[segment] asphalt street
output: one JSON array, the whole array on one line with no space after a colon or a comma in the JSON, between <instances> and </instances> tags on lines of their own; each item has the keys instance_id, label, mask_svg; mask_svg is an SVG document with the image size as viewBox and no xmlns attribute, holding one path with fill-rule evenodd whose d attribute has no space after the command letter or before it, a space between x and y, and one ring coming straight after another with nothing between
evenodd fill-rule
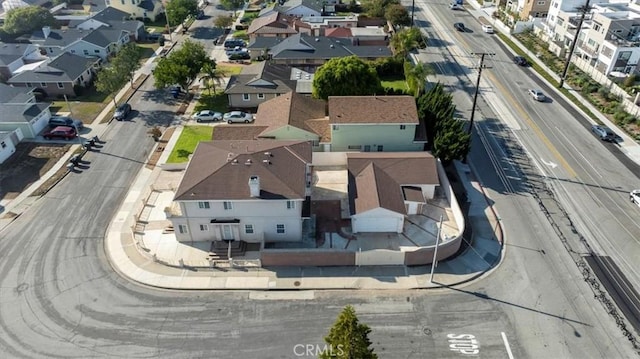
<instances>
[{"instance_id":1,"label":"asphalt street","mask_svg":"<svg viewBox=\"0 0 640 359\"><path fill-rule=\"evenodd\" d=\"M153 142L146 132L153 125L168 125L174 121L175 105L167 91L155 91L151 77L130 102L136 112L130 121L112 123L103 138L105 142L101 148L85 156L86 165L81 172L69 175L0 234L0 250L3 260L0 264L0 351L3 357L19 358L156 357L189 358L280 358L315 357L314 352L344 304L354 305L361 321L372 326L371 340L380 358L457 358L470 356L490 358L565 357L588 358L633 356L629 343L593 295L534 198L515 184L529 179L504 181L504 173L494 167L499 145L477 146L483 143L475 137L472 163L491 192L506 229L507 242L505 262L487 278L466 287L427 291L371 292L177 292L144 288L122 279L112 271L106 260L103 246L106 229L134 178L152 149ZM493 110L481 104L482 113ZM503 134L481 131L491 137ZM505 137L503 143L513 143L513 138ZM517 191L509 190L504 183L510 183ZM514 174L529 173L520 168Z\"/></svg>"}]
</instances>

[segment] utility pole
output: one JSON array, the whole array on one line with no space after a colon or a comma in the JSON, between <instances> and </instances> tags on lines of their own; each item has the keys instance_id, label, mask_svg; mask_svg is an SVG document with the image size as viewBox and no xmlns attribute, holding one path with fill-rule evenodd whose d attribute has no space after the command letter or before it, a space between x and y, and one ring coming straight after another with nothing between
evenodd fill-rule
<instances>
[{"instance_id":1,"label":"utility pole","mask_svg":"<svg viewBox=\"0 0 640 359\"><path fill-rule=\"evenodd\" d=\"M586 14L590 9L589 5L591 0L586 0L585 6L578 8L581 12L581 14L576 33L570 47L569 53L565 64L563 72L560 78L559 88L562 88L570 65L572 56L574 52L575 46L576 46L581 29Z\"/></svg>"},{"instance_id":2,"label":"utility pole","mask_svg":"<svg viewBox=\"0 0 640 359\"><path fill-rule=\"evenodd\" d=\"M480 55L480 63L478 69L478 74L477 78L475 91L473 100L472 109L469 126L468 131L469 135L472 131L473 125L478 94L479 94L479 87L483 68L490 69L492 67L484 67L484 60L486 55L492 56L496 54L492 53L486 53L472 53L472 55Z\"/></svg>"},{"instance_id":3,"label":"utility pole","mask_svg":"<svg viewBox=\"0 0 640 359\"><path fill-rule=\"evenodd\" d=\"M411 17L411 27L414 27L414 21L415 5L415 0L412 0L412 4Z\"/></svg>"},{"instance_id":4,"label":"utility pole","mask_svg":"<svg viewBox=\"0 0 640 359\"><path fill-rule=\"evenodd\" d=\"M441 232L443 220L443 216L441 215L439 220L438 229L436 237L436 242L435 246L434 253L431 265L431 270L429 282L433 284L433 279L435 268L437 264L437 253L439 241L440 235L441 237Z\"/></svg>"}]
</instances>

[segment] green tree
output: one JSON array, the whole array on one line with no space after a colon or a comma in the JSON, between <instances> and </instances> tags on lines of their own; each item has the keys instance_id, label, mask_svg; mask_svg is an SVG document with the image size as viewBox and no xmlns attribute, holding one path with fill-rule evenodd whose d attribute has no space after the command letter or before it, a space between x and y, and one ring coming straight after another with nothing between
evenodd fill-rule
<instances>
[{"instance_id":1,"label":"green tree","mask_svg":"<svg viewBox=\"0 0 640 359\"><path fill-rule=\"evenodd\" d=\"M313 95L315 98L326 99L330 96L345 96L372 95L382 92L381 82L374 68L369 64L355 56L336 58L329 60L318 69L314 77L313 84Z\"/></svg>"},{"instance_id":2,"label":"green tree","mask_svg":"<svg viewBox=\"0 0 640 359\"><path fill-rule=\"evenodd\" d=\"M189 40L185 40L180 48L171 52L167 57L161 59L158 63L154 71L155 86L158 88L165 88L172 85L177 84L188 91L188 86L196 79L204 64L208 61L208 57L202 45Z\"/></svg>"},{"instance_id":3,"label":"green tree","mask_svg":"<svg viewBox=\"0 0 640 359\"><path fill-rule=\"evenodd\" d=\"M213 87L214 93L217 92L216 85L224 75L221 69L217 69L216 59L211 59L204 63L201 70L203 74L201 77L201 79L211 95L211 90Z\"/></svg>"},{"instance_id":4,"label":"green tree","mask_svg":"<svg viewBox=\"0 0 640 359\"><path fill-rule=\"evenodd\" d=\"M367 16L372 17L376 17L381 18L385 16L385 10L390 6L396 4L400 4L400 0L366 0L366 2L363 2L363 7Z\"/></svg>"},{"instance_id":5,"label":"green tree","mask_svg":"<svg viewBox=\"0 0 640 359\"><path fill-rule=\"evenodd\" d=\"M404 76L410 91L415 97L419 97L424 91L425 87L426 76L434 73L432 69L429 65L421 63L414 65L411 62L407 61L404 64Z\"/></svg>"},{"instance_id":6,"label":"green tree","mask_svg":"<svg viewBox=\"0 0 640 359\"><path fill-rule=\"evenodd\" d=\"M142 57L142 51L140 47L133 43L129 43L122 47L116 56L112 59L112 63L114 67L126 80L130 82L131 87L133 87L133 81L135 72L140 66L140 61Z\"/></svg>"},{"instance_id":7,"label":"green tree","mask_svg":"<svg viewBox=\"0 0 640 359\"><path fill-rule=\"evenodd\" d=\"M412 27L413 28L405 29L401 30L395 33L391 39L391 44L394 49L396 56L406 59L409 52L419 47L422 47L424 43L424 40L420 31L418 28Z\"/></svg>"},{"instance_id":8,"label":"green tree","mask_svg":"<svg viewBox=\"0 0 640 359\"><path fill-rule=\"evenodd\" d=\"M427 140L435 157L439 157L444 163L448 163L453 160L460 160L465 158L470 149L470 135L465 131L463 122L454 118L456 108L451 95L444 90L444 86L440 82L417 99L418 113L421 121L424 121L427 133Z\"/></svg>"},{"instance_id":9,"label":"green tree","mask_svg":"<svg viewBox=\"0 0 640 359\"><path fill-rule=\"evenodd\" d=\"M127 80L122 74L118 72L116 68L111 63L111 65L104 67L98 72L95 84L97 91L111 96L115 106L117 106L115 97L118 91L126 84Z\"/></svg>"},{"instance_id":10,"label":"green tree","mask_svg":"<svg viewBox=\"0 0 640 359\"><path fill-rule=\"evenodd\" d=\"M31 34L32 32L45 26L56 26L56 21L52 14L45 8L38 6L27 6L9 10L6 15L3 28L8 34L16 36L27 34Z\"/></svg>"},{"instance_id":11,"label":"green tree","mask_svg":"<svg viewBox=\"0 0 640 359\"><path fill-rule=\"evenodd\" d=\"M407 26L411 25L411 19L409 14L406 8L400 4L392 4L386 8L384 14L384 18L389 21L394 25Z\"/></svg>"},{"instance_id":12,"label":"green tree","mask_svg":"<svg viewBox=\"0 0 640 359\"><path fill-rule=\"evenodd\" d=\"M186 18L190 15L197 15L198 9L197 0L170 0L166 5L165 10L171 27L172 26L176 26L184 22Z\"/></svg>"},{"instance_id":13,"label":"green tree","mask_svg":"<svg viewBox=\"0 0 640 359\"><path fill-rule=\"evenodd\" d=\"M230 27L233 23L233 18L229 16L219 16L215 19L214 24L217 27L223 28Z\"/></svg>"},{"instance_id":14,"label":"green tree","mask_svg":"<svg viewBox=\"0 0 640 359\"><path fill-rule=\"evenodd\" d=\"M245 0L220 0L220 3L225 9L230 10L235 10L241 8L244 4Z\"/></svg>"},{"instance_id":15,"label":"green tree","mask_svg":"<svg viewBox=\"0 0 640 359\"><path fill-rule=\"evenodd\" d=\"M324 338L328 346L327 350L320 354L319 358L326 359L332 358L343 359L350 359L354 358L363 359L377 359L377 356L371 347L371 343L368 336L372 330L365 324L360 324L353 307L348 304L342 311L331 329L328 336Z\"/></svg>"}]
</instances>

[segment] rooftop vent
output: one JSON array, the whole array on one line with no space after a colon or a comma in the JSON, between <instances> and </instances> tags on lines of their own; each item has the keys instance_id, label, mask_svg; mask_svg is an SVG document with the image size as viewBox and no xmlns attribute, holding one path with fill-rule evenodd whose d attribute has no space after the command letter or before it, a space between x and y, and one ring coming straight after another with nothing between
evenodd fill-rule
<instances>
[{"instance_id":1,"label":"rooftop vent","mask_svg":"<svg viewBox=\"0 0 640 359\"><path fill-rule=\"evenodd\" d=\"M334 48L335 47L332 43L330 46L330 48Z\"/></svg>"},{"instance_id":2,"label":"rooftop vent","mask_svg":"<svg viewBox=\"0 0 640 359\"><path fill-rule=\"evenodd\" d=\"M266 159L262 161L263 163L267 165L271 164L271 161Z\"/></svg>"},{"instance_id":3,"label":"rooftop vent","mask_svg":"<svg viewBox=\"0 0 640 359\"><path fill-rule=\"evenodd\" d=\"M246 165L248 166L252 164L252 160L251 159L247 159L245 162L245 166Z\"/></svg>"},{"instance_id":4,"label":"rooftop vent","mask_svg":"<svg viewBox=\"0 0 640 359\"><path fill-rule=\"evenodd\" d=\"M321 40L319 38L315 38L315 41L318 42Z\"/></svg>"},{"instance_id":5,"label":"rooftop vent","mask_svg":"<svg viewBox=\"0 0 640 359\"><path fill-rule=\"evenodd\" d=\"M235 156L235 154L231 152L229 152L227 156L227 162L230 162ZM237 159L234 161L237 162Z\"/></svg>"},{"instance_id":6,"label":"rooftop vent","mask_svg":"<svg viewBox=\"0 0 640 359\"><path fill-rule=\"evenodd\" d=\"M232 163L231 161L232 165L237 165L238 164L238 160L237 159L233 159Z\"/></svg>"},{"instance_id":7,"label":"rooftop vent","mask_svg":"<svg viewBox=\"0 0 640 359\"><path fill-rule=\"evenodd\" d=\"M264 152L264 155L268 157L272 157L272 153L270 152Z\"/></svg>"}]
</instances>

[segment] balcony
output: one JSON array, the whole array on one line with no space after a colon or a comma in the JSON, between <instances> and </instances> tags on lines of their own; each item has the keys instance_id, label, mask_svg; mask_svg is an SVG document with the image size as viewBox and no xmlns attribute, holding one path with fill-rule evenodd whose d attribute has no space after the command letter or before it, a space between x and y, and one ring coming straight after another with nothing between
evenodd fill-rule
<instances>
[{"instance_id":1,"label":"balcony","mask_svg":"<svg viewBox=\"0 0 640 359\"><path fill-rule=\"evenodd\" d=\"M167 219L172 218L184 217L183 216L179 203L175 202L172 202L170 206L165 207L165 212Z\"/></svg>"}]
</instances>

